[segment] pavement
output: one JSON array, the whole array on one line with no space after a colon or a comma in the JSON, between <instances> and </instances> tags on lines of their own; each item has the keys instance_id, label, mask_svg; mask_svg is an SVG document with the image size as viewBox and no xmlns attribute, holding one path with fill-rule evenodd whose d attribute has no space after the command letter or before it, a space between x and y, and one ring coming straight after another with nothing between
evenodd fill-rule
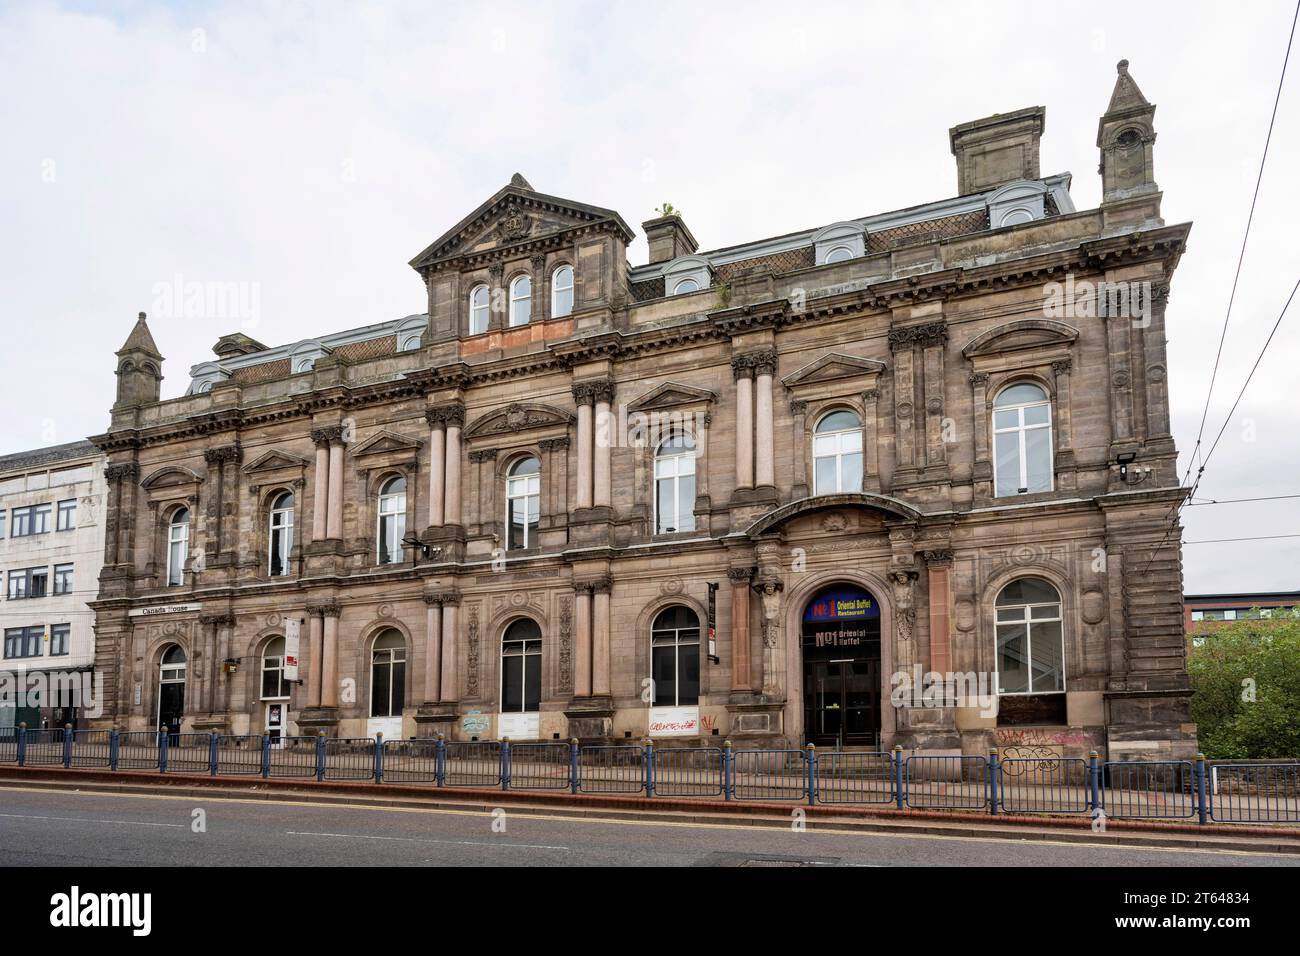
<instances>
[{"instance_id":1,"label":"pavement","mask_svg":"<svg viewBox=\"0 0 1300 956\"><path fill-rule=\"evenodd\" d=\"M1085 867L1300 866L1300 853L1276 840L1133 834L1113 843L1111 834L1092 834L1085 824L1073 830L1002 827L983 823L903 822L801 817L797 807L740 818L705 812L667 812L488 801L473 797L458 800L261 790L257 787L160 787L141 784L94 785L68 778L0 780L0 866L351 866L355 865L558 866L1038 866Z\"/></svg>"}]
</instances>

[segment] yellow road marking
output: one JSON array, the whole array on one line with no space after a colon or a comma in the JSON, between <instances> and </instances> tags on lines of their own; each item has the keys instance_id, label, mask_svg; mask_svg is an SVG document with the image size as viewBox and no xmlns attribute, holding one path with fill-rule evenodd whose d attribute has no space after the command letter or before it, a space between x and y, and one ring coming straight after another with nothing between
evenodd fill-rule
<instances>
[{"instance_id":1,"label":"yellow road marking","mask_svg":"<svg viewBox=\"0 0 1300 956\"><path fill-rule=\"evenodd\" d=\"M83 796L120 797L200 803L206 802L324 808L481 817L491 811L419 807L407 807L321 801L270 800L232 797L204 797L56 788L0 787L0 792L52 793ZM1143 850L1149 852L1194 853L1247 856L1273 856L1296 859L1295 855L1268 851L1148 846L1074 841L1017 839L1006 837L975 837L926 833L896 833L841 829L813 825L806 832L818 834L984 843L1120 850ZM762 824L741 824L662 820L628 820L533 813L521 813L519 817L556 822L614 825L785 832L784 828Z\"/></svg>"}]
</instances>

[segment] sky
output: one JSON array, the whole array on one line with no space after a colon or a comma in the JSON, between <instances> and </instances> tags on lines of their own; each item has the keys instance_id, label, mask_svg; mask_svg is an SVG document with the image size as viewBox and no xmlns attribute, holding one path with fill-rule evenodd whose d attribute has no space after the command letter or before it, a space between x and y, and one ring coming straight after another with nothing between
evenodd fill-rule
<instances>
[{"instance_id":1,"label":"sky","mask_svg":"<svg viewBox=\"0 0 1300 956\"><path fill-rule=\"evenodd\" d=\"M1121 57L1156 110L1155 170L1167 223L1195 223L1167 307L1171 401L1183 470L1197 437L1294 8L1290 0L1234 4L1104 2L1051 6L1041 3L431 3L34 3L0 1L0 247L0 454L103 432L114 392L113 355L143 310L166 361L163 397L183 394L191 365L209 359L218 336L239 330L271 346L424 311L423 285L406 262L520 171L537 190L619 210L634 229L667 200L680 210L703 248L713 248L948 197L957 192L947 130L959 122L1036 104L1047 107L1041 172L1071 172L1078 209L1100 202L1095 136ZM1300 302L1283 323L1237 411L1227 413L1300 271L1300 62L1297 48L1288 74L1204 435L1206 450L1226 421L1223 438L1206 467L1196 500L1300 494L1294 366L1300 340ZM1220 539L1300 533L1300 499L1185 508L1185 587L1189 593L1300 589L1300 537L1212 544ZM169 302L171 289L193 282L239 290L226 304ZM645 241L638 237L629 260L645 262Z\"/></svg>"}]
</instances>

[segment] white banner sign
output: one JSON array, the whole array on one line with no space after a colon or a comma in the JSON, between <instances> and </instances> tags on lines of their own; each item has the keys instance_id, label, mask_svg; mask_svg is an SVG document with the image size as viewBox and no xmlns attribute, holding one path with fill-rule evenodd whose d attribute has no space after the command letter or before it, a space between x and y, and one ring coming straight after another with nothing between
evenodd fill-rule
<instances>
[{"instance_id":1,"label":"white banner sign","mask_svg":"<svg viewBox=\"0 0 1300 956\"><path fill-rule=\"evenodd\" d=\"M301 629L301 621L296 618L291 618L286 621L285 646L285 654L283 664L283 676L286 681L294 681L299 679L299 664Z\"/></svg>"},{"instance_id":2,"label":"white banner sign","mask_svg":"<svg viewBox=\"0 0 1300 956\"><path fill-rule=\"evenodd\" d=\"M650 712L649 727L650 736L655 737L680 736L697 736L700 732L699 709L695 707L652 707Z\"/></svg>"}]
</instances>

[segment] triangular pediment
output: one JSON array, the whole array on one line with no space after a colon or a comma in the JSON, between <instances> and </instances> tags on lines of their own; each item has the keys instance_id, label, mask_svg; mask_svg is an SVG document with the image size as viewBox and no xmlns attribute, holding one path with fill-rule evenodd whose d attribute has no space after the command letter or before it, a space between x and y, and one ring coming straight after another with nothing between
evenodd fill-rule
<instances>
[{"instance_id":1,"label":"triangular pediment","mask_svg":"<svg viewBox=\"0 0 1300 956\"><path fill-rule=\"evenodd\" d=\"M307 459L278 450L270 450L256 458L242 469L247 474L252 474L289 469L300 470L305 468L308 463Z\"/></svg>"},{"instance_id":2,"label":"triangular pediment","mask_svg":"<svg viewBox=\"0 0 1300 956\"><path fill-rule=\"evenodd\" d=\"M634 236L616 211L539 193L534 190L517 174L515 179L436 240L409 263L418 270L440 260L460 255L477 254L563 232L569 229L602 221L612 221L630 242Z\"/></svg>"},{"instance_id":3,"label":"triangular pediment","mask_svg":"<svg viewBox=\"0 0 1300 956\"><path fill-rule=\"evenodd\" d=\"M421 447L423 443L388 430L381 431L355 446L350 453L353 458L372 455L401 452L415 452Z\"/></svg>"},{"instance_id":4,"label":"triangular pediment","mask_svg":"<svg viewBox=\"0 0 1300 956\"><path fill-rule=\"evenodd\" d=\"M552 427L567 427L573 419L572 415L561 409L539 403L513 403L507 407L485 414L469 425L465 432L466 438L474 438L527 431Z\"/></svg>"},{"instance_id":5,"label":"triangular pediment","mask_svg":"<svg viewBox=\"0 0 1300 956\"><path fill-rule=\"evenodd\" d=\"M1026 319L1008 323L986 331L975 337L962 348L963 355L970 357L1031 349L1039 349L1053 347L1070 347L1078 337L1078 330L1064 323L1045 319Z\"/></svg>"},{"instance_id":6,"label":"triangular pediment","mask_svg":"<svg viewBox=\"0 0 1300 956\"><path fill-rule=\"evenodd\" d=\"M628 405L628 411L645 411L714 401L717 397L711 390L670 382L665 382L643 394Z\"/></svg>"},{"instance_id":7,"label":"triangular pediment","mask_svg":"<svg viewBox=\"0 0 1300 956\"><path fill-rule=\"evenodd\" d=\"M788 387L814 384L867 375L877 375L885 370L885 364L877 361L840 353L829 353L782 378L783 383Z\"/></svg>"}]
</instances>

